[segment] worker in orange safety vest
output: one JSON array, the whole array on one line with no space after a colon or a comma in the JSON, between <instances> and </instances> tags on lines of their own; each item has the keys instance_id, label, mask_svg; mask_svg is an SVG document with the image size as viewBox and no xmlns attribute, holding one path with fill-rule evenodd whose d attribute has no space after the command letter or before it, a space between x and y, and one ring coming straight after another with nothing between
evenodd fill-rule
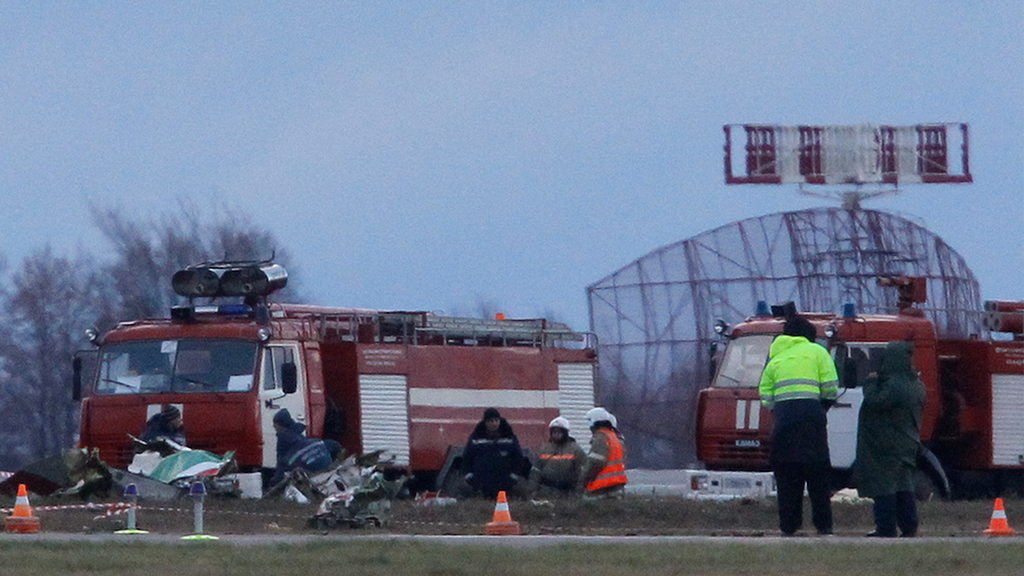
<instances>
[{"instance_id":1,"label":"worker in orange safety vest","mask_svg":"<svg viewBox=\"0 0 1024 576\"><path fill-rule=\"evenodd\" d=\"M582 483L586 495L591 497L622 496L627 481L625 470L625 448L623 438L617 429L615 417L603 408L598 407L590 410L586 415L591 426L592 438Z\"/></svg>"}]
</instances>

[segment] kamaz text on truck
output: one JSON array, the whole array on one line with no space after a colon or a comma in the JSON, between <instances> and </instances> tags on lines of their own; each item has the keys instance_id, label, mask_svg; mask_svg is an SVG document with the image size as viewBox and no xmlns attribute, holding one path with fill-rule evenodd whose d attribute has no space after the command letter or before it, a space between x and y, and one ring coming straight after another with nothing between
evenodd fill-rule
<instances>
[{"instance_id":1,"label":"kamaz text on truck","mask_svg":"<svg viewBox=\"0 0 1024 576\"><path fill-rule=\"evenodd\" d=\"M901 292L897 314L859 314L848 304L842 314L803 313L818 329L818 341L832 352L840 379L840 399L828 413L829 444L837 487L851 485L849 471L855 459L858 412L863 399L861 385L866 377L878 369L881 352L889 341L906 340L914 344L914 362L928 393L922 425L922 442L927 449L919 460L919 492L948 494L951 486L953 496L987 495L1009 489L1024 490L1024 341L1022 337L1024 302L986 302L990 326L1009 335L1005 341L988 338L948 339L937 336L935 327L913 303L925 301L925 284L922 278L897 277L880 279L880 284L893 286ZM730 328L721 323L718 330L727 336L727 345L719 361L711 386L701 391L698 405L697 440L698 458L711 470L768 471L772 413L761 406L757 388L772 340L781 332L785 314L776 306L774 316L764 304L757 314Z\"/></svg>"},{"instance_id":2,"label":"kamaz text on truck","mask_svg":"<svg viewBox=\"0 0 1024 576\"><path fill-rule=\"evenodd\" d=\"M552 321L457 318L426 313L268 303L266 296L285 285L288 276L280 265L223 263L189 268L174 275L174 289L190 301L171 310L170 317L127 321L93 340L99 349L75 357L75 397L81 399L80 447L97 448L103 461L123 469L132 461L132 435L138 435L149 417L168 404L181 408L189 447L223 454L232 450L242 471L269 470L276 464L273 414L287 407L296 421L306 424L308 436L338 440L350 455L380 450L393 468L416 475L418 489L429 489L466 440L486 407L498 407L513 425L524 446L540 445L547 437L547 423L556 416L566 416L577 429L586 429L585 412L592 407L596 355L591 338Z\"/></svg>"}]
</instances>

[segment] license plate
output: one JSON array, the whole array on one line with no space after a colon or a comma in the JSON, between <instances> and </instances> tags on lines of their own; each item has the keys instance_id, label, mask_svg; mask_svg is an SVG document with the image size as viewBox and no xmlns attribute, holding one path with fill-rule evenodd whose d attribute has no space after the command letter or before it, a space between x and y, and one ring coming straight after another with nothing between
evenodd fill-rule
<instances>
[{"instance_id":1,"label":"license plate","mask_svg":"<svg viewBox=\"0 0 1024 576\"><path fill-rule=\"evenodd\" d=\"M756 448L761 446L760 440L736 440L734 444L738 447Z\"/></svg>"}]
</instances>

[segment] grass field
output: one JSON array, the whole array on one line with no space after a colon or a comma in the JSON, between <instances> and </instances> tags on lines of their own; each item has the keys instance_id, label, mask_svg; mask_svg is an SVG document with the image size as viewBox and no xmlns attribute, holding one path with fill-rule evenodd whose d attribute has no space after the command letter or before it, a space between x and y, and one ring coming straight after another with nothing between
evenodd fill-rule
<instances>
[{"instance_id":1,"label":"grass field","mask_svg":"<svg viewBox=\"0 0 1024 576\"><path fill-rule=\"evenodd\" d=\"M83 575L197 576L206 575L275 576L302 574L474 576L533 575L581 576L666 575L759 575L782 574L787 576L889 574L1020 576L1024 562L1024 543L1004 540L947 542L902 540L880 543L849 539L774 539L753 544L733 541L656 544L570 544L525 548L508 546L508 536L490 545L458 545L412 541L322 540L300 545L237 546L223 543L199 543L160 545L133 543L82 543L0 542L0 572L6 576Z\"/></svg>"}]
</instances>

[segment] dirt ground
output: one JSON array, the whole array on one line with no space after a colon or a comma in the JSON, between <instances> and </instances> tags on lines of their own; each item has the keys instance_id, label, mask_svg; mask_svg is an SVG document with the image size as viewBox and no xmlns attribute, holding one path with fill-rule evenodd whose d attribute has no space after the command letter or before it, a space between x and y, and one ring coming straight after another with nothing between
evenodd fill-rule
<instances>
[{"instance_id":1,"label":"dirt ground","mask_svg":"<svg viewBox=\"0 0 1024 576\"><path fill-rule=\"evenodd\" d=\"M669 496L656 497L630 495L618 500L556 500L541 503L514 499L509 504L511 515L525 534L621 535L777 535L777 514L774 500L695 501ZM203 531L212 534L268 534L324 532L309 523L316 510L315 504L301 505L285 500L246 500L210 497L203 504ZM410 500L397 500L382 527L330 529L334 531L360 531L370 533L435 534L480 534L493 517L495 502L470 499L447 505L422 505ZM118 501L87 503L74 499L34 498L31 503L44 532L111 532L125 527L127 518L123 512L111 514L102 505L114 505ZM994 503L986 501L920 502L921 536L976 536L989 526ZM142 502L136 513L138 527L152 532L188 534L194 532L194 503L186 498L176 502ZM836 535L860 536L873 529L870 501L833 503ZM1005 500L1006 513L1012 528L1024 530L1024 499ZM805 532L811 532L809 504L805 505ZM13 504L0 497L0 508L10 508Z\"/></svg>"}]
</instances>

